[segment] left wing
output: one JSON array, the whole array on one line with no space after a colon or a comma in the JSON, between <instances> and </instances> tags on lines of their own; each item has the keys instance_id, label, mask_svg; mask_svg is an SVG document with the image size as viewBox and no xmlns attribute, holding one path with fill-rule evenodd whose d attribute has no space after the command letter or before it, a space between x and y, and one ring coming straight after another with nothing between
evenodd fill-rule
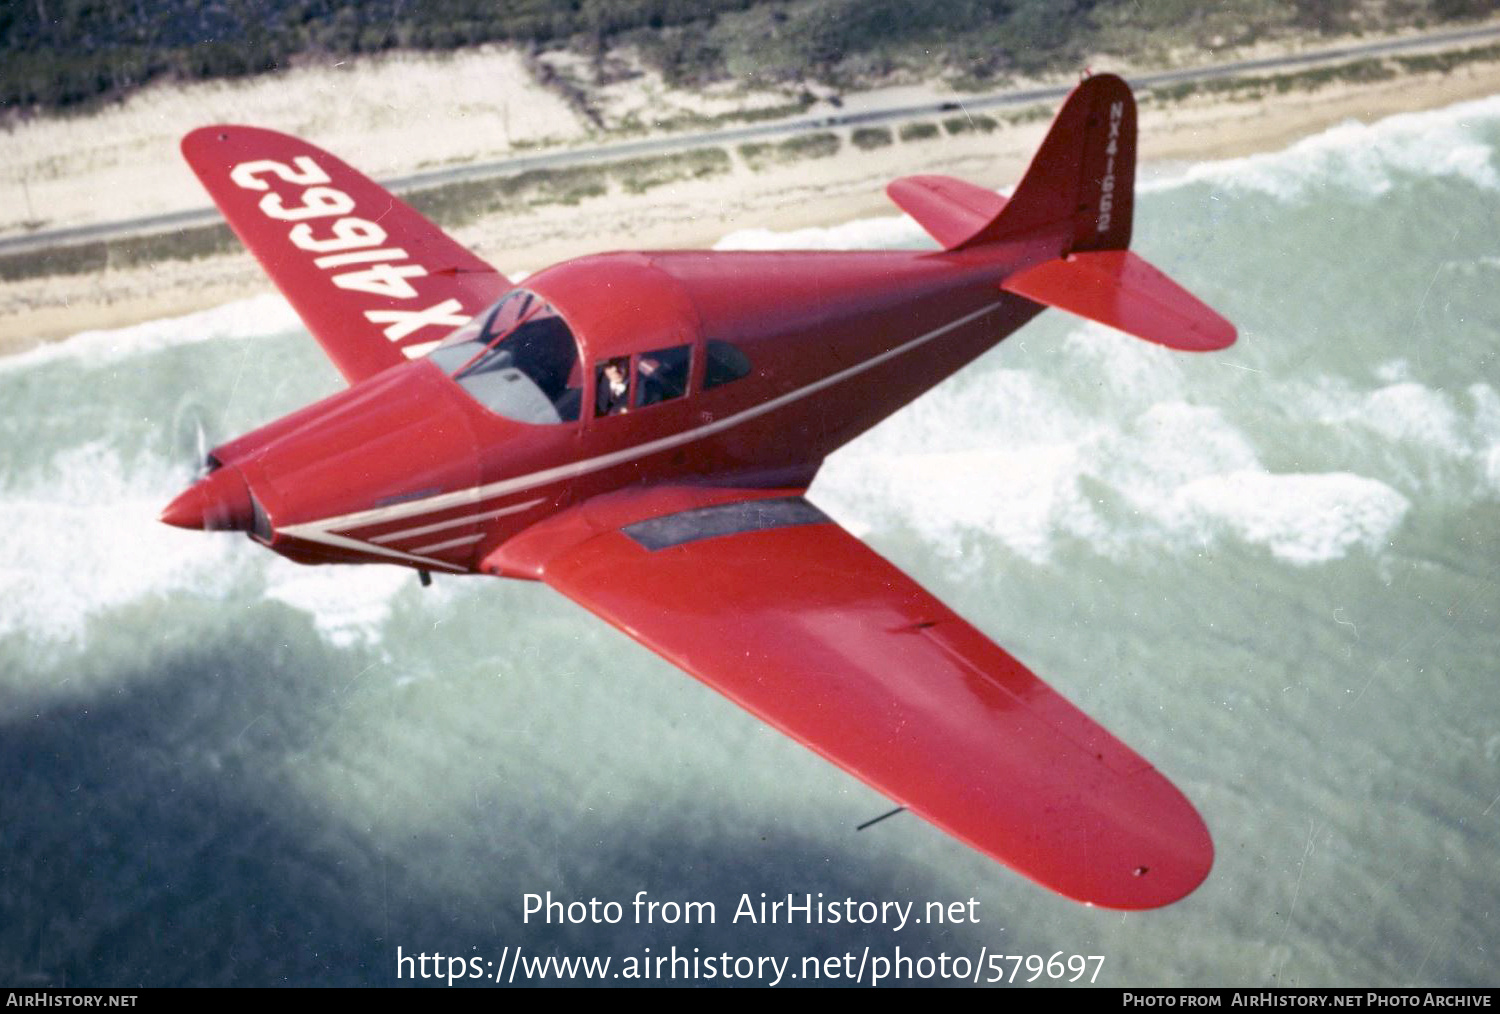
<instances>
[{"instance_id":1,"label":"left wing","mask_svg":"<svg viewBox=\"0 0 1500 1014\"><path fill-rule=\"evenodd\" d=\"M766 721L960 839L1051 889L1081 901L1119 909L1153 908L1180 899L1206 878L1214 853L1205 824L1185 797L1156 770L921 587L792 491L729 494L678 488L593 500L544 522L513 548L501 547L483 569L538 577Z\"/></svg>"},{"instance_id":2,"label":"left wing","mask_svg":"<svg viewBox=\"0 0 1500 1014\"><path fill-rule=\"evenodd\" d=\"M436 342L498 298L510 285L506 278L400 199L336 157L298 138L261 128L220 124L195 130L182 140L182 153L236 233L293 306L342 374L352 383L429 350Z\"/></svg>"}]
</instances>

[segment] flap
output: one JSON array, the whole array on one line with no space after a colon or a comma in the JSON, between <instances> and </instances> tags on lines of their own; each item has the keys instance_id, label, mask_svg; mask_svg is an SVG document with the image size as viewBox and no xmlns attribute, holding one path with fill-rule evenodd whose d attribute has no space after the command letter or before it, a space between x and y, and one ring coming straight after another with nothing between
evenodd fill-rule
<instances>
[{"instance_id":1,"label":"flap","mask_svg":"<svg viewBox=\"0 0 1500 1014\"><path fill-rule=\"evenodd\" d=\"M1014 658L798 495L677 507L609 530L574 525L579 538L558 541L539 573L544 581L777 728L960 839L1052 889L1081 901L1122 909L1154 908L1182 897L1203 881L1212 863L1212 845L1203 822L1186 798L1150 765L1043 683Z\"/></svg>"},{"instance_id":2,"label":"flap","mask_svg":"<svg viewBox=\"0 0 1500 1014\"><path fill-rule=\"evenodd\" d=\"M429 350L440 339L498 298L511 285L504 277L390 192L327 152L291 136L255 127L216 125L193 131L181 142L184 156L243 243L257 258L347 380L352 383Z\"/></svg>"}]
</instances>

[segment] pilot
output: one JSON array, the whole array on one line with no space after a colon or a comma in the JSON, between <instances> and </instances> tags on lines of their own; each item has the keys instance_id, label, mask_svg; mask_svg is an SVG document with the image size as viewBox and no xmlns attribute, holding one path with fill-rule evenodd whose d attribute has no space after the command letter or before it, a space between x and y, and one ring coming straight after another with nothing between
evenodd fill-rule
<instances>
[{"instance_id":1,"label":"pilot","mask_svg":"<svg viewBox=\"0 0 1500 1014\"><path fill-rule=\"evenodd\" d=\"M627 410L628 386L626 379L628 360L623 357L606 362L600 369L596 382L596 416L604 416L623 413Z\"/></svg>"}]
</instances>

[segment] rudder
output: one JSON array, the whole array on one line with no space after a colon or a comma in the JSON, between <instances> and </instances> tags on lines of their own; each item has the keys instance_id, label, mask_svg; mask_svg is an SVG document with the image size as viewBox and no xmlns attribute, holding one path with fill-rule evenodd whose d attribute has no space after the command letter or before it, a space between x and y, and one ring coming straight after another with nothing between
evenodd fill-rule
<instances>
[{"instance_id":1,"label":"rudder","mask_svg":"<svg viewBox=\"0 0 1500 1014\"><path fill-rule=\"evenodd\" d=\"M1115 74L1100 74L1086 78L1070 94L1013 195L988 224L951 249L963 249L1056 229L1062 242L1060 256L1072 252L1127 249L1131 239L1136 151L1136 107L1129 85Z\"/></svg>"},{"instance_id":2,"label":"rudder","mask_svg":"<svg viewBox=\"0 0 1500 1014\"><path fill-rule=\"evenodd\" d=\"M1010 200L948 177L918 176L896 180L887 188L891 196L951 252L1010 241L1028 240L1030 262L1014 267L999 284L1002 289L1043 305L1056 307L1174 349L1204 352L1229 347L1236 339L1235 326L1128 248L1133 225L1137 114L1130 86L1113 74L1089 76L1070 93Z\"/></svg>"}]
</instances>

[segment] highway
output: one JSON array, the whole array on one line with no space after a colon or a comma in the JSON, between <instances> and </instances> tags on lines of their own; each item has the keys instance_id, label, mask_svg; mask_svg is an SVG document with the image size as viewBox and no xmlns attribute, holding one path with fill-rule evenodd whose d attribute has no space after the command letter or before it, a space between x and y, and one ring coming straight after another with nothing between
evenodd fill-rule
<instances>
[{"instance_id":1,"label":"highway","mask_svg":"<svg viewBox=\"0 0 1500 1014\"><path fill-rule=\"evenodd\" d=\"M423 190L460 182L498 178L532 170L565 168L815 131L899 122L946 114L1022 106L1058 100L1071 90L1071 83L1051 86L1006 90L935 102L887 107L859 112L816 112L767 123L611 143L588 148L571 148L427 171L385 179L382 184L398 192ZM1274 73L1317 65L1329 65L1426 49L1454 49L1500 39L1500 23L1484 26L1312 50L1302 53L1134 75L1130 81L1137 90L1189 82L1204 82L1262 72ZM214 207L202 208L0 238L0 257L104 240L154 234L215 224L222 220Z\"/></svg>"}]
</instances>

